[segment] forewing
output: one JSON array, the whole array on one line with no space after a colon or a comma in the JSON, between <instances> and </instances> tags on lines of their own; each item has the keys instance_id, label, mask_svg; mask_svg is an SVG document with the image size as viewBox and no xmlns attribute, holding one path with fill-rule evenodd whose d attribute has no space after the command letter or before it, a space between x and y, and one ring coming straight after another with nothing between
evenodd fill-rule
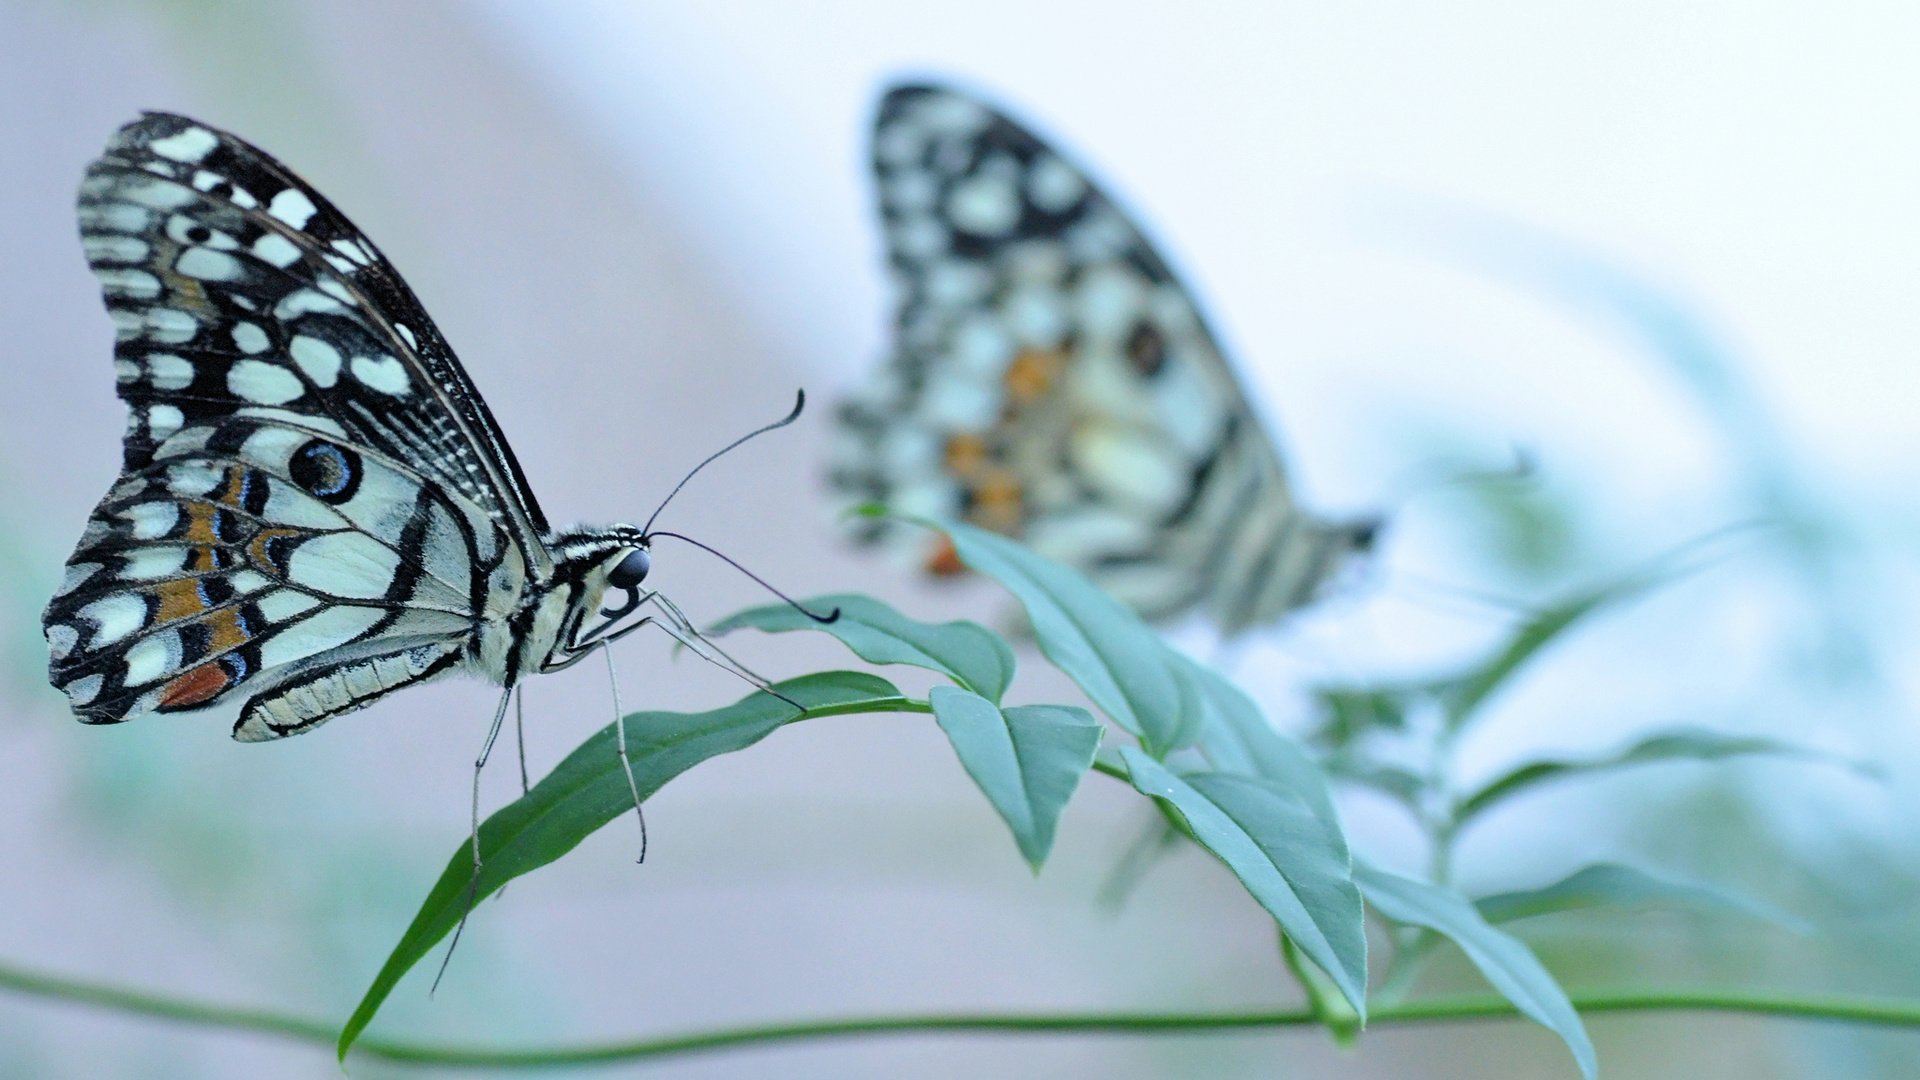
<instances>
[{"instance_id":1,"label":"forewing","mask_svg":"<svg viewBox=\"0 0 1920 1080\"><path fill-rule=\"evenodd\" d=\"M486 606L493 576L523 574L517 551L483 510L400 462L325 432L275 418L233 416L184 429L155 445L97 506L45 618L54 681L83 721L110 724L145 713L196 710L244 698L250 703L235 734L257 739L295 732L404 684L442 672L458 660ZM307 686L274 716L261 710Z\"/></svg>"},{"instance_id":2,"label":"forewing","mask_svg":"<svg viewBox=\"0 0 1920 1080\"><path fill-rule=\"evenodd\" d=\"M1166 615L1203 602L1232 630L1254 619L1247 575L1305 569L1304 545L1320 547L1321 531L1296 508L1273 443L1254 414L1189 292L1126 214L1069 161L1015 122L972 97L931 86L892 89L879 108L872 150L889 258L897 292L893 352L866 393L845 408L834 479L846 492L907 512L950 515L1023 538L1043 553L1078 567L1148 615ZM937 572L957 569L948 552L935 549L926 567Z\"/></svg>"},{"instance_id":3,"label":"forewing","mask_svg":"<svg viewBox=\"0 0 1920 1080\"><path fill-rule=\"evenodd\" d=\"M232 135L179 116L151 113L119 130L83 180L79 201L82 241L116 327L119 388L131 411L124 456L129 472L147 465L157 445L177 431L235 414L284 418L402 461L481 508L534 562L544 564L545 521L485 404L407 286L378 250L329 202L273 158Z\"/></svg>"}]
</instances>

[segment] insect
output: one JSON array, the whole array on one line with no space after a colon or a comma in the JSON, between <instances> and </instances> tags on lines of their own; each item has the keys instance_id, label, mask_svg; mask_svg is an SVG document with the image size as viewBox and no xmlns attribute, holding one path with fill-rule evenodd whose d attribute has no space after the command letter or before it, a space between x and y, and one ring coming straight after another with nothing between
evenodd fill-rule
<instances>
[{"instance_id":1,"label":"insect","mask_svg":"<svg viewBox=\"0 0 1920 1080\"><path fill-rule=\"evenodd\" d=\"M1069 160L1011 118L973 96L935 85L900 85L887 92L879 107L870 146L889 261L897 292L892 353L864 394L844 404L831 481L847 493L908 513L950 516L1022 538L1039 552L1075 567L1151 619L1199 608L1228 635L1269 623L1317 597L1346 560L1371 549L1380 521L1325 522L1297 506L1277 451L1188 290L1126 213ZM924 554L923 569L938 575L961 571L950 546L941 541ZM866 539L880 539L890 526L869 523Z\"/></svg>"},{"instance_id":2,"label":"insect","mask_svg":"<svg viewBox=\"0 0 1920 1080\"><path fill-rule=\"evenodd\" d=\"M686 537L633 524L556 529L548 523L484 400L399 273L335 207L275 159L231 134L177 115L149 113L120 129L86 173L77 202L81 239L116 330L117 389L129 408L122 474L93 511L43 619L52 679L83 723L118 723L146 714L237 708L233 737L252 742L297 735L416 683L461 670L504 687L485 745L490 750L515 687L526 676L563 669L643 625L656 624L706 654L692 625L667 598L643 589L655 537ZM789 416L726 447L796 419L804 396ZM623 763L625 726L614 724Z\"/></svg>"}]
</instances>

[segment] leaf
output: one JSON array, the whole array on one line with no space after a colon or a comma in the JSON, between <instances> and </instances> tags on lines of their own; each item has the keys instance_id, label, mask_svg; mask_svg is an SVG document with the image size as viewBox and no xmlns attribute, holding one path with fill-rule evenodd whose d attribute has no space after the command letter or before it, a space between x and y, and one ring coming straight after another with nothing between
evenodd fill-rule
<instances>
[{"instance_id":1,"label":"leaf","mask_svg":"<svg viewBox=\"0 0 1920 1080\"><path fill-rule=\"evenodd\" d=\"M1011 646L999 634L969 620L932 624L910 619L877 599L859 594L835 594L806 600L805 606L814 610L840 609L840 619L822 625L788 604L773 604L740 612L715 624L710 632L718 634L748 626L771 633L810 629L833 635L864 660L877 664L903 664L929 669L948 676L958 684L996 703L1002 699L1014 675L1015 661Z\"/></svg>"},{"instance_id":2,"label":"leaf","mask_svg":"<svg viewBox=\"0 0 1920 1080\"><path fill-rule=\"evenodd\" d=\"M934 519L908 518L949 536L962 563L998 581L1023 605L1042 653L1080 686L1094 704L1117 724L1138 737L1149 752L1160 758L1182 746L1181 690L1171 671L1171 652L1136 614L1104 593L1076 571L1049 560L1004 537L966 524Z\"/></svg>"},{"instance_id":3,"label":"leaf","mask_svg":"<svg viewBox=\"0 0 1920 1080\"><path fill-rule=\"evenodd\" d=\"M929 693L936 721L948 737L964 767L1014 833L1018 848L1036 873L1050 850L1058 817L1092 762L1105 728L1082 708L1064 706L1032 705L1001 709L985 698L963 689L938 685Z\"/></svg>"},{"instance_id":4,"label":"leaf","mask_svg":"<svg viewBox=\"0 0 1920 1080\"><path fill-rule=\"evenodd\" d=\"M1321 686L1312 691L1324 716L1318 736L1337 747L1344 746L1367 732L1379 730L1405 731L1407 727L1408 696L1403 688Z\"/></svg>"},{"instance_id":5,"label":"leaf","mask_svg":"<svg viewBox=\"0 0 1920 1080\"><path fill-rule=\"evenodd\" d=\"M900 697L889 682L867 673L830 671L778 683L778 691L808 708L803 715L778 698L759 691L731 705L704 713L638 712L623 718L634 780L643 799L703 760L750 746L782 726L805 717L875 710ZM472 892L474 905L515 878L556 860L606 823L632 811L633 802L610 724L581 744L527 794L491 815L478 830L483 866ZM471 847L464 839L342 1031L337 1048L342 1058L400 979L457 925L468 906L469 882L473 878Z\"/></svg>"},{"instance_id":6,"label":"leaf","mask_svg":"<svg viewBox=\"0 0 1920 1080\"><path fill-rule=\"evenodd\" d=\"M1539 652L1580 621L1602 607L1639 592L1652 583L1646 576L1634 576L1585 592L1539 611L1514 630L1506 645L1482 665L1459 677L1434 684L1429 688L1442 709L1445 726L1450 733L1462 730L1485 702Z\"/></svg>"},{"instance_id":7,"label":"leaf","mask_svg":"<svg viewBox=\"0 0 1920 1080\"><path fill-rule=\"evenodd\" d=\"M1353 883L1344 846L1337 835L1297 795L1266 779L1218 772L1201 772L1177 776L1146 754L1128 746L1121 751L1135 788L1178 813L1198 841L1227 865L1303 953L1323 969L1363 1019L1365 1014L1366 942L1360 893Z\"/></svg>"},{"instance_id":8,"label":"leaf","mask_svg":"<svg viewBox=\"0 0 1920 1080\"><path fill-rule=\"evenodd\" d=\"M1794 756L1825 761L1871 775L1869 768L1825 752L1766 737L1733 735L1700 728L1679 728L1651 735L1615 753L1584 759L1552 759L1525 764L1487 783L1460 803L1455 815L1457 823L1463 823L1500 801L1542 784L1621 768L1659 762L1687 760L1704 762L1738 756L1765 754Z\"/></svg>"},{"instance_id":9,"label":"leaf","mask_svg":"<svg viewBox=\"0 0 1920 1080\"><path fill-rule=\"evenodd\" d=\"M1427 779L1403 767L1378 763L1356 756L1340 755L1326 759L1325 767L1332 776L1379 792L1402 803L1410 809L1418 811L1427 797Z\"/></svg>"},{"instance_id":10,"label":"leaf","mask_svg":"<svg viewBox=\"0 0 1920 1080\"><path fill-rule=\"evenodd\" d=\"M1491 926L1467 899L1456 892L1359 864L1354 867L1354 879L1364 892L1368 903L1384 918L1393 922L1432 930L1455 942L1498 992L1511 1001L1520 1012L1558 1034L1565 1041L1584 1077L1593 1080L1597 1071L1594 1048L1575 1009L1556 980L1521 941Z\"/></svg>"},{"instance_id":11,"label":"leaf","mask_svg":"<svg viewBox=\"0 0 1920 1080\"><path fill-rule=\"evenodd\" d=\"M1201 712L1197 742L1210 763L1219 771L1252 775L1271 780L1301 799L1339 838L1339 825L1324 771L1302 745L1273 726L1256 704L1241 690L1218 673L1178 653L1172 653L1175 674L1193 688ZM1345 851L1344 840L1340 840L1343 859Z\"/></svg>"},{"instance_id":12,"label":"leaf","mask_svg":"<svg viewBox=\"0 0 1920 1080\"><path fill-rule=\"evenodd\" d=\"M1778 908L1719 887L1660 876L1647 871L1615 863L1596 863L1584 867L1556 882L1536 889L1513 891L1486 896L1475 901L1476 909L1491 923L1501 923L1548 914L1603 907L1661 907L1739 915L1770 922L1799 934L1811 931L1803 920Z\"/></svg>"}]
</instances>

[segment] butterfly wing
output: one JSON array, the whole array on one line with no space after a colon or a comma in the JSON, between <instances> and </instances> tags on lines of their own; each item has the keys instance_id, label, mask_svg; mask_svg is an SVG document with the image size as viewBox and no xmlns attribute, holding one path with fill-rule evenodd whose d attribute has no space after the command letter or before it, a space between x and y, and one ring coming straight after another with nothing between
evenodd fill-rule
<instances>
[{"instance_id":1,"label":"butterfly wing","mask_svg":"<svg viewBox=\"0 0 1920 1080\"><path fill-rule=\"evenodd\" d=\"M204 708L250 690L236 736L263 739L300 730L458 663L501 580L509 590L546 559L543 519L483 402L399 275L338 211L278 162L233 136L178 116L151 113L120 130L85 175L79 200L82 241L116 328L118 391L130 408L122 478L96 508L45 617L54 680L86 722L117 722L145 712Z\"/></svg>"},{"instance_id":2,"label":"butterfly wing","mask_svg":"<svg viewBox=\"0 0 1920 1080\"><path fill-rule=\"evenodd\" d=\"M889 257L897 291L894 351L866 395L847 404L833 479L843 490L909 512L953 516L1020 537L1044 554L1077 567L1151 618L1202 606L1229 632L1268 621L1305 602L1371 530L1327 525L1297 507L1276 451L1189 292L1126 214L1075 166L1019 124L970 96L939 87L912 85L890 90L880 107L871 148ZM936 549L926 567L936 573L956 570L949 549Z\"/></svg>"}]
</instances>

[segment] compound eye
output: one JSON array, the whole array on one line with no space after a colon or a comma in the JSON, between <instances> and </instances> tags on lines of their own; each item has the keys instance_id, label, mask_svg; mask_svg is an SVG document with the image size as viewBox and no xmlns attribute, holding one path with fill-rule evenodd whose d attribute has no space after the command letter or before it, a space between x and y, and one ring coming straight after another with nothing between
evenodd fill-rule
<instances>
[{"instance_id":1,"label":"compound eye","mask_svg":"<svg viewBox=\"0 0 1920 1080\"><path fill-rule=\"evenodd\" d=\"M623 589L633 588L645 579L650 569L650 552L644 548L637 548L628 553L608 574L609 585L614 588Z\"/></svg>"}]
</instances>

